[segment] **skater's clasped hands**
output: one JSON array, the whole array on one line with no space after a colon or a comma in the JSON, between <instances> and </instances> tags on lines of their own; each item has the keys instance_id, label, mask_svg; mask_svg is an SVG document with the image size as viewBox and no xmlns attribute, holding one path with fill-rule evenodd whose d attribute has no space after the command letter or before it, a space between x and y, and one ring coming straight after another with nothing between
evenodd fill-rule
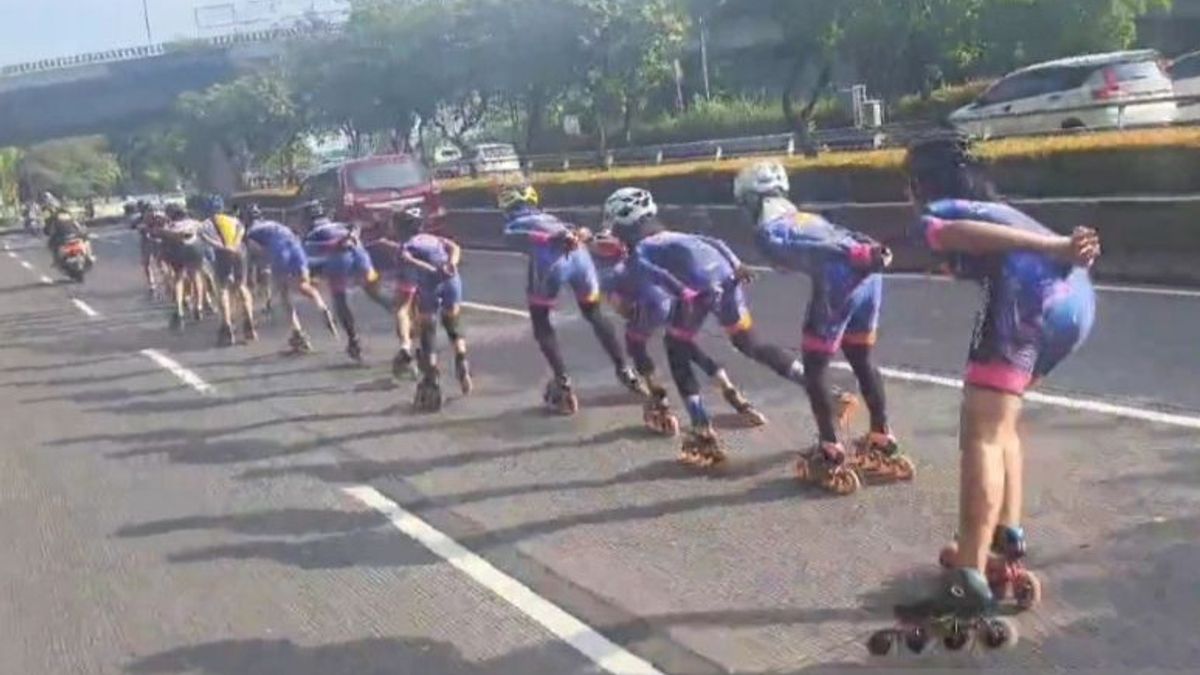
<instances>
[{"instance_id":1,"label":"skater's clasped hands","mask_svg":"<svg viewBox=\"0 0 1200 675\"><path fill-rule=\"evenodd\" d=\"M1060 258L1077 266L1090 268L1101 254L1101 244L1098 232L1093 228L1081 226L1075 229L1070 237L1062 237L1054 253Z\"/></svg>"}]
</instances>

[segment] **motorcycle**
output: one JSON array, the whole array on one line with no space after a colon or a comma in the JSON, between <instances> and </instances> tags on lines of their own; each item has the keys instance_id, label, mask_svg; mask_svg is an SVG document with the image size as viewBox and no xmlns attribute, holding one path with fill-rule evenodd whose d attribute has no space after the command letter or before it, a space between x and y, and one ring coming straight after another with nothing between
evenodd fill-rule
<instances>
[{"instance_id":1,"label":"motorcycle","mask_svg":"<svg viewBox=\"0 0 1200 675\"><path fill-rule=\"evenodd\" d=\"M76 283L82 283L86 274L91 268L92 264L87 254L86 245L83 239L77 237L69 239L60 245L56 252L56 263L60 270Z\"/></svg>"}]
</instances>

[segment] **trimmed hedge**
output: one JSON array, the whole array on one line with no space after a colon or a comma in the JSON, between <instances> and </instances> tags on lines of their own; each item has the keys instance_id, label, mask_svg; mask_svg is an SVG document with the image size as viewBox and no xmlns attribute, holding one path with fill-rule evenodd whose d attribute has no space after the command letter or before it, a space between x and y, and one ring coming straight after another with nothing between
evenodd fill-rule
<instances>
[{"instance_id":1,"label":"trimmed hedge","mask_svg":"<svg viewBox=\"0 0 1200 675\"><path fill-rule=\"evenodd\" d=\"M1200 191L1200 128L1177 128L1002 140L980 144L980 154L990 165L1002 193L1029 197L1083 197L1125 195L1185 194ZM653 190L660 202L679 204L724 204L732 202L731 181L736 172L750 160L707 161L668 165L538 174L532 177L547 204L596 205L619 186L636 185ZM906 200L902 149L853 153L830 153L815 159L794 157L783 160L792 176L794 199L807 202L896 202ZM487 179L468 179L443 182L443 194L449 206L460 208L493 207L494 185Z\"/></svg>"}]
</instances>

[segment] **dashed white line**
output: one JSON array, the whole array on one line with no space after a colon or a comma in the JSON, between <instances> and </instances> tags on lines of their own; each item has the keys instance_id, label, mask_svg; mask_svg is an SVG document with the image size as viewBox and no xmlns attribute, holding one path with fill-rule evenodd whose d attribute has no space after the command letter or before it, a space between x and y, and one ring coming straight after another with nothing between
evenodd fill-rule
<instances>
[{"instance_id":1,"label":"dashed white line","mask_svg":"<svg viewBox=\"0 0 1200 675\"><path fill-rule=\"evenodd\" d=\"M7 253L8 257L15 259L19 258L18 257L17 253L13 251L9 250Z\"/></svg>"},{"instance_id":2,"label":"dashed white line","mask_svg":"<svg viewBox=\"0 0 1200 675\"><path fill-rule=\"evenodd\" d=\"M33 271L34 269L32 265L28 262L23 260L20 260L19 262L21 266L25 268L26 270Z\"/></svg>"},{"instance_id":3,"label":"dashed white line","mask_svg":"<svg viewBox=\"0 0 1200 675\"><path fill-rule=\"evenodd\" d=\"M193 372L171 358L154 349L143 349L140 353L171 373L186 384L202 394L209 394L214 391L213 387Z\"/></svg>"},{"instance_id":4,"label":"dashed white line","mask_svg":"<svg viewBox=\"0 0 1200 675\"><path fill-rule=\"evenodd\" d=\"M76 298L72 298L72 301L75 306L89 318L97 318L100 316L98 312L85 302L83 300Z\"/></svg>"},{"instance_id":5,"label":"dashed white line","mask_svg":"<svg viewBox=\"0 0 1200 675\"><path fill-rule=\"evenodd\" d=\"M1025 397L1027 401L1064 408L1108 415L1118 417L1193 429L1200 429L1200 417L1169 413L1154 410L1114 404L1096 400L1074 398L1037 392L1028 392ZM886 377L897 380L938 386L956 389L961 389L963 384L962 380L929 374L886 367L881 367L880 372ZM471 307L477 310L512 316L528 318L527 312L507 307L480 303L470 303ZM832 366L845 370L850 370L849 365L844 362L834 362Z\"/></svg>"},{"instance_id":6,"label":"dashed white line","mask_svg":"<svg viewBox=\"0 0 1200 675\"><path fill-rule=\"evenodd\" d=\"M40 282L45 285L54 285L54 280L46 275L42 275L38 278Z\"/></svg>"},{"instance_id":7,"label":"dashed white line","mask_svg":"<svg viewBox=\"0 0 1200 675\"><path fill-rule=\"evenodd\" d=\"M343 487L344 493L385 516L393 526L548 630L604 671L616 675L663 675L652 664L630 652L516 580L369 486Z\"/></svg>"}]
</instances>

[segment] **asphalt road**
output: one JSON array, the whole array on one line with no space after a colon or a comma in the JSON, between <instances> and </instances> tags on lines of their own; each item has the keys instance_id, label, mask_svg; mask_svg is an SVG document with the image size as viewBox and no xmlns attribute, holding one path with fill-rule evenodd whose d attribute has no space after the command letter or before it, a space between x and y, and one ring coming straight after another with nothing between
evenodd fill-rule
<instances>
[{"instance_id":1,"label":"asphalt road","mask_svg":"<svg viewBox=\"0 0 1200 675\"><path fill-rule=\"evenodd\" d=\"M101 264L83 287L42 281L54 277L41 244L17 235L0 239L12 251L0 253L0 572L0 673L163 673L321 675L505 673L529 675L602 672L745 673L839 672L867 668L977 668L1013 673L1052 669L1187 670L1200 658L1193 633L1200 622L1200 386L1200 296L1106 290L1095 336L1028 408L1028 531L1047 595L1043 606L1018 618L1024 640L1014 650L872 660L862 644L872 630L887 625L890 604L925 587L955 519L957 391L951 386L963 360L977 298L972 287L910 278L889 280L880 348L897 432L919 466L915 484L868 487L852 498L831 499L790 479L790 459L814 437L804 395L730 351L714 328L707 341L773 421L764 431L725 430L734 457L727 470L704 476L675 465L673 443L646 436L634 401L620 392L589 330L567 310L559 324L584 407L575 419L548 418L537 408L545 373L522 312L521 258L489 252L469 253L464 269L471 309L465 314L477 372L477 394L429 417L410 412L411 383L395 387L385 371L395 344L380 310L359 302L371 368L354 368L307 313L320 352L299 360L278 354L287 333L281 322L267 324L260 344L217 350L212 321L181 336L166 332L166 309L145 299L132 238L111 231L97 245ZM799 278L765 275L750 293L759 327L774 341L796 345L807 285Z\"/></svg>"}]
</instances>

